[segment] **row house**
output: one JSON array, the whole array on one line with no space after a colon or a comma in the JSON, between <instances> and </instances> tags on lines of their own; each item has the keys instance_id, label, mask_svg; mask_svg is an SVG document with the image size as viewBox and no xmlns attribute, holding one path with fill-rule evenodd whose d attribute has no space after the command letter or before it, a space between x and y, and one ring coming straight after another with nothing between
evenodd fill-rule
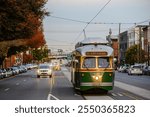
<instances>
[{"instance_id":1,"label":"row house","mask_svg":"<svg viewBox=\"0 0 150 117\"><path fill-rule=\"evenodd\" d=\"M15 66L20 65L23 63L23 53L18 53L18 54L10 56L11 57L6 57L4 61L3 62L2 68L3 66L3 68L7 68L13 66L17 65Z\"/></svg>"},{"instance_id":2,"label":"row house","mask_svg":"<svg viewBox=\"0 0 150 117\"><path fill-rule=\"evenodd\" d=\"M147 26L148 25L137 25L137 26L128 30L124 32L120 33L119 44L119 49L120 47L119 52L120 50L119 54L120 58L119 61L120 59L120 63L124 63L125 61L125 54L127 49L136 44L139 44L142 49L144 50L148 47L146 46L145 45L146 41L145 43L146 35L145 37L144 34L145 32L145 36L147 31L150 30ZM148 34L147 37L149 36Z\"/></svg>"},{"instance_id":3,"label":"row house","mask_svg":"<svg viewBox=\"0 0 150 117\"><path fill-rule=\"evenodd\" d=\"M146 53L146 57L148 60L147 64L150 65L150 25L143 28L144 44L144 50Z\"/></svg>"},{"instance_id":4,"label":"row house","mask_svg":"<svg viewBox=\"0 0 150 117\"><path fill-rule=\"evenodd\" d=\"M118 60L118 64L124 64L125 62L125 56L127 49L136 44L140 44L140 47L144 50L145 50L146 53L148 53L146 57L147 57L149 61L148 60L148 65L150 65L150 25L137 25L137 26L121 33L119 34L121 35L117 36L111 35L111 33L105 38L109 39L110 37L112 44L112 46L114 50L114 57Z\"/></svg>"},{"instance_id":5,"label":"row house","mask_svg":"<svg viewBox=\"0 0 150 117\"><path fill-rule=\"evenodd\" d=\"M128 47L128 31L123 31L125 32L120 33L119 38L119 62L118 60L119 64L124 64L125 62L125 54Z\"/></svg>"},{"instance_id":6,"label":"row house","mask_svg":"<svg viewBox=\"0 0 150 117\"><path fill-rule=\"evenodd\" d=\"M132 28L128 30L128 39L129 43L128 41L128 47L130 47L136 44L140 44L141 48L144 49L144 33L143 28L144 28L148 25L138 25L134 28Z\"/></svg>"}]
</instances>

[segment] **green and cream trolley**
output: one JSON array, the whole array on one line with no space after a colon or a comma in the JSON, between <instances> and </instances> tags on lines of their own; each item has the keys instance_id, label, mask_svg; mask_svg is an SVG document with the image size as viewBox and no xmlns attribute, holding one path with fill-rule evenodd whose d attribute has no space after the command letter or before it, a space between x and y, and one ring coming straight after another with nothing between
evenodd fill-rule
<instances>
[{"instance_id":1,"label":"green and cream trolley","mask_svg":"<svg viewBox=\"0 0 150 117\"><path fill-rule=\"evenodd\" d=\"M72 56L71 78L71 81L75 89L80 91L84 91L92 89L101 89L107 92L108 91L113 89L114 83L114 78L113 59L113 48L112 48L107 40L97 39L99 38L92 39L94 38L88 39L90 38L86 39L85 39L81 42L77 44L76 45L75 51L73 51Z\"/></svg>"}]
</instances>

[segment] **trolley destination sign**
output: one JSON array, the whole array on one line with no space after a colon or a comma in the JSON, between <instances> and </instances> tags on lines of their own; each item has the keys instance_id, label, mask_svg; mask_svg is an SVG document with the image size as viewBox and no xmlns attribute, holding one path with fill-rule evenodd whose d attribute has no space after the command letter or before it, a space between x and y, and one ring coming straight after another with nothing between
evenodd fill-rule
<instances>
[{"instance_id":1,"label":"trolley destination sign","mask_svg":"<svg viewBox=\"0 0 150 117\"><path fill-rule=\"evenodd\" d=\"M107 56L109 54L106 52L86 52L86 55L91 56Z\"/></svg>"}]
</instances>

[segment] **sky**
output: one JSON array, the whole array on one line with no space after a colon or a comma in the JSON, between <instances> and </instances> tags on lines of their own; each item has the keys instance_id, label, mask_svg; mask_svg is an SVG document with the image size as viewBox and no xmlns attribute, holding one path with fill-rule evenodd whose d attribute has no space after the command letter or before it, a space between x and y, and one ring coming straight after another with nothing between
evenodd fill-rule
<instances>
[{"instance_id":1,"label":"sky","mask_svg":"<svg viewBox=\"0 0 150 117\"><path fill-rule=\"evenodd\" d=\"M106 38L106 37L109 33L109 29L113 30L112 31L112 35L118 35L119 31L119 24L117 23L121 23L121 32L122 32L131 28L135 26L135 22L136 23L147 21L141 24L144 25L148 25L150 21L150 0L48 0L47 4L45 6L46 10L50 12L50 16L46 17L45 18L43 23L44 29L44 33L45 37L48 47L52 50L62 49L67 52L67 51L71 51L74 49L74 45L78 42L84 39L84 36L83 29L85 29L85 33L86 37L97 37ZM88 25L87 22L92 22ZM83 22L78 22L78 21L82 21Z\"/></svg>"}]
</instances>

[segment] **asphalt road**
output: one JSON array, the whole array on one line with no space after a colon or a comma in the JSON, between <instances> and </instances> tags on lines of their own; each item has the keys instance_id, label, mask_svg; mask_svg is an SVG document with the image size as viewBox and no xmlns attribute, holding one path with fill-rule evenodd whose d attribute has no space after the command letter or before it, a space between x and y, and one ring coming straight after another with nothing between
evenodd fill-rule
<instances>
[{"instance_id":1,"label":"asphalt road","mask_svg":"<svg viewBox=\"0 0 150 117\"><path fill-rule=\"evenodd\" d=\"M54 74L53 78L44 77L42 78L38 78L37 79L35 70L31 70L26 73L20 74L19 75L4 79L0 80L0 100L54 100L58 99L63 100L72 100L70 99L76 100L80 99L79 100L83 99L83 97L75 94L74 93L71 83L67 83L69 82L60 71L55 72L55 70L53 74Z\"/></svg>"},{"instance_id":2,"label":"asphalt road","mask_svg":"<svg viewBox=\"0 0 150 117\"><path fill-rule=\"evenodd\" d=\"M64 67L63 66L61 71L54 71L53 74L53 78L48 78L46 77L42 78L38 78L37 79L35 70L31 70L26 73L21 74L19 75L4 79L0 80L0 100L84 100L82 99L91 100L144 100L149 99L145 96L141 95L140 96L138 92L136 93L129 90L127 89L130 89L130 86L134 86L131 88L135 89L134 88L138 87L145 90L149 92L150 88L150 77L148 76L129 76L125 73L120 73L116 72L115 80L116 84L113 90L108 92L108 94L101 94L96 92L92 93L88 93L80 95L76 94L73 89L72 85L70 81L70 72ZM129 85L129 87L119 87L118 83L123 83Z\"/></svg>"},{"instance_id":3,"label":"asphalt road","mask_svg":"<svg viewBox=\"0 0 150 117\"><path fill-rule=\"evenodd\" d=\"M118 72L116 70L115 75L115 80L118 81L126 83L132 85L142 88L149 90L150 90L150 76L146 75L129 75L126 73L124 73Z\"/></svg>"}]
</instances>

